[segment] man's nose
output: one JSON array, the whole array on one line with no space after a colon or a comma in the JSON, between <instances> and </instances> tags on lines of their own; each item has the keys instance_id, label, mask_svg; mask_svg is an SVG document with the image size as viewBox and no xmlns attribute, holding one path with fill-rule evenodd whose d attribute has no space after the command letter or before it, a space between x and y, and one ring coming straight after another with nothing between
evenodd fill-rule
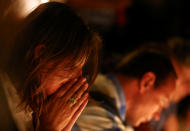
<instances>
[{"instance_id":1,"label":"man's nose","mask_svg":"<svg viewBox=\"0 0 190 131\"><path fill-rule=\"evenodd\" d=\"M169 103L169 98L165 98L163 97L160 102L161 107L166 108L168 107Z\"/></svg>"}]
</instances>

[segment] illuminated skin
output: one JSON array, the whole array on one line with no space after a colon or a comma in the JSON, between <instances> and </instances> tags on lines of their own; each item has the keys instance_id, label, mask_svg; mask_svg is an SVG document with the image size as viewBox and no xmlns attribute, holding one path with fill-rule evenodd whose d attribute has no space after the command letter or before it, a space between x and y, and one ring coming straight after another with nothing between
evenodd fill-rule
<instances>
[{"instance_id":1,"label":"illuminated skin","mask_svg":"<svg viewBox=\"0 0 190 131\"><path fill-rule=\"evenodd\" d=\"M48 74L48 70L51 68L52 64L49 64L45 67L41 76L42 78L42 83L41 88L44 89L49 98L45 103L45 105L42 111L42 115L40 117L40 130L53 130L58 131L62 130L67 131L71 130L72 127L82 111L85 107L88 101L88 94L86 91L88 87L88 83L86 82L86 78L82 77L82 68L85 62L84 60L81 64L79 64L75 65L75 68L71 71L67 68L63 68L69 61L69 59L64 61L49 73ZM68 99L73 98L77 101L77 103L73 103Z\"/></svg>"},{"instance_id":2,"label":"illuminated skin","mask_svg":"<svg viewBox=\"0 0 190 131\"><path fill-rule=\"evenodd\" d=\"M74 79L82 76L82 68L85 62L85 60L83 60L80 64L76 64L72 70L68 67L66 67L64 66L69 64L69 60L70 59L66 60L62 63L58 65L57 64L55 68L52 63L50 63L46 66L42 72L41 77L41 79L42 83L41 88L45 89L46 94L49 95L53 94L57 90L68 81ZM48 72L50 71L52 67L54 67L53 71Z\"/></svg>"},{"instance_id":3,"label":"illuminated skin","mask_svg":"<svg viewBox=\"0 0 190 131\"><path fill-rule=\"evenodd\" d=\"M178 62L175 58L171 58L171 61L174 68L176 72L177 76L176 84L176 88L172 96L171 101L175 102L176 103L180 102L183 98L190 94L190 66L186 66L179 63L181 62ZM166 121L164 126L164 130L167 131L179 131L180 129L180 127L178 119L176 115L177 114L173 114L169 116ZM190 121L188 120L185 122L189 122ZM187 116L189 115L188 113ZM189 123L187 124L190 125Z\"/></svg>"},{"instance_id":4,"label":"illuminated skin","mask_svg":"<svg viewBox=\"0 0 190 131\"><path fill-rule=\"evenodd\" d=\"M138 126L142 123L150 121L153 118L158 119L161 109L167 105L168 105L170 99L172 95L173 91L175 87L175 78L170 76L157 88L154 87L154 83L156 78L154 74L155 73L148 73L143 76L141 80L134 79L130 78L126 78L121 76L119 76L119 78L122 84L126 98L126 106L127 104L126 117L127 121L134 126Z\"/></svg>"}]
</instances>

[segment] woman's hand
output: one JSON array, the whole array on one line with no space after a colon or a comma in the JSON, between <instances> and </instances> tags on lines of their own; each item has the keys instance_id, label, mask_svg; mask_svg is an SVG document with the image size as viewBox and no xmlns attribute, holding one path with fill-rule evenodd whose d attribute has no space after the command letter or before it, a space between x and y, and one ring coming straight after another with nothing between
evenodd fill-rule
<instances>
[{"instance_id":1,"label":"woman's hand","mask_svg":"<svg viewBox=\"0 0 190 131\"><path fill-rule=\"evenodd\" d=\"M49 98L45 104L39 119L40 121L40 125L39 130L56 131L70 131L75 122L85 107L88 101L88 93L84 91L86 91L88 87L88 85L85 78L79 78L78 80L76 79L70 81L65 84L61 87Z\"/></svg>"}]
</instances>

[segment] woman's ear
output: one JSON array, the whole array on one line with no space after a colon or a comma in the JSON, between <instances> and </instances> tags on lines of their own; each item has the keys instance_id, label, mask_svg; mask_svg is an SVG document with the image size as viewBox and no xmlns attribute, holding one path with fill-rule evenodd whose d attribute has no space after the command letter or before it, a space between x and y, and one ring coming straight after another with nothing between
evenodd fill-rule
<instances>
[{"instance_id":1,"label":"woman's ear","mask_svg":"<svg viewBox=\"0 0 190 131\"><path fill-rule=\"evenodd\" d=\"M34 57L35 59L39 58L42 53L46 47L44 44L40 44L36 46L34 50Z\"/></svg>"},{"instance_id":2,"label":"woman's ear","mask_svg":"<svg viewBox=\"0 0 190 131\"><path fill-rule=\"evenodd\" d=\"M139 86L140 90L140 93L143 93L153 88L154 88L155 83L156 79L156 77L155 73L151 72L146 72L142 77L140 80L140 86L139 84L140 88Z\"/></svg>"}]
</instances>

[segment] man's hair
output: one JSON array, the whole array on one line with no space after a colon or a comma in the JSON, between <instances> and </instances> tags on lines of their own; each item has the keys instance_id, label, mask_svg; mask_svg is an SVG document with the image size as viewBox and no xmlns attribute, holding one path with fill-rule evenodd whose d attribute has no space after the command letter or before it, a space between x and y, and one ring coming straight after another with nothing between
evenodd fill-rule
<instances>
[{"instance_id":1,"label":"man's hair","mask_svg":"<svg viewBox=\"0 0 190 131\"><path fill-rule=\"evenodd\" d=\"M22 101L25 105L26 109L28 107L39 111L41 106L43 105L44 95L41 89L39 89L41 81L37 79L44 67L50 62L55 62L50 72L57 67L57 65L64 61L65 59L69 58L70 62L62 68L65 68L72 72L76 64L84 61L82 60L86 60L84 67L85 67L84 72L87 78L90 87L96 76L98 71L99 61L99 54L102 42L98 34L89 29L89 28L84 22L71 8L66 5L62 3L54 2L49 2L40 5L33 11L24 19L22 28L20 32L14 41L14 45L9 63L7 70L11 77L12 76L14 81L19 81L21 85L17 89L22 97ZM39 57L35 58L34 53L35 48L40 44L44 44L46 48L39 53Z\"/></svg>"},{"instance_id":2,"label":"man's hair","mask_svg":"<svg viewBox=\"0 0 190 131\"><path fill-rule=\"evenodd\" d=\"M190 39L185 39L178 37L172 37L174 38L170 38L168 41L168 45L170 50L170 52L173 58L177 60L179 62L181 63L179 64L190 66Z\"/></svg>"},{"instance_id":3,"label":"man's hair","mask_svg":"<svg viewBox=\"0 0 190 131\"><path fill-rule=\"evenodd\" d=\"M118 65L115 71L128 77L130 77L139 79L147 72L153 72L156 76L156 81L155 83L156 87L164 81L170 74L176 77L176 74L174 69L171 63L169 58L165 53L158 49L151 47L142 47L133 51L126 55Z\"/></svg>"}]
</instances>

